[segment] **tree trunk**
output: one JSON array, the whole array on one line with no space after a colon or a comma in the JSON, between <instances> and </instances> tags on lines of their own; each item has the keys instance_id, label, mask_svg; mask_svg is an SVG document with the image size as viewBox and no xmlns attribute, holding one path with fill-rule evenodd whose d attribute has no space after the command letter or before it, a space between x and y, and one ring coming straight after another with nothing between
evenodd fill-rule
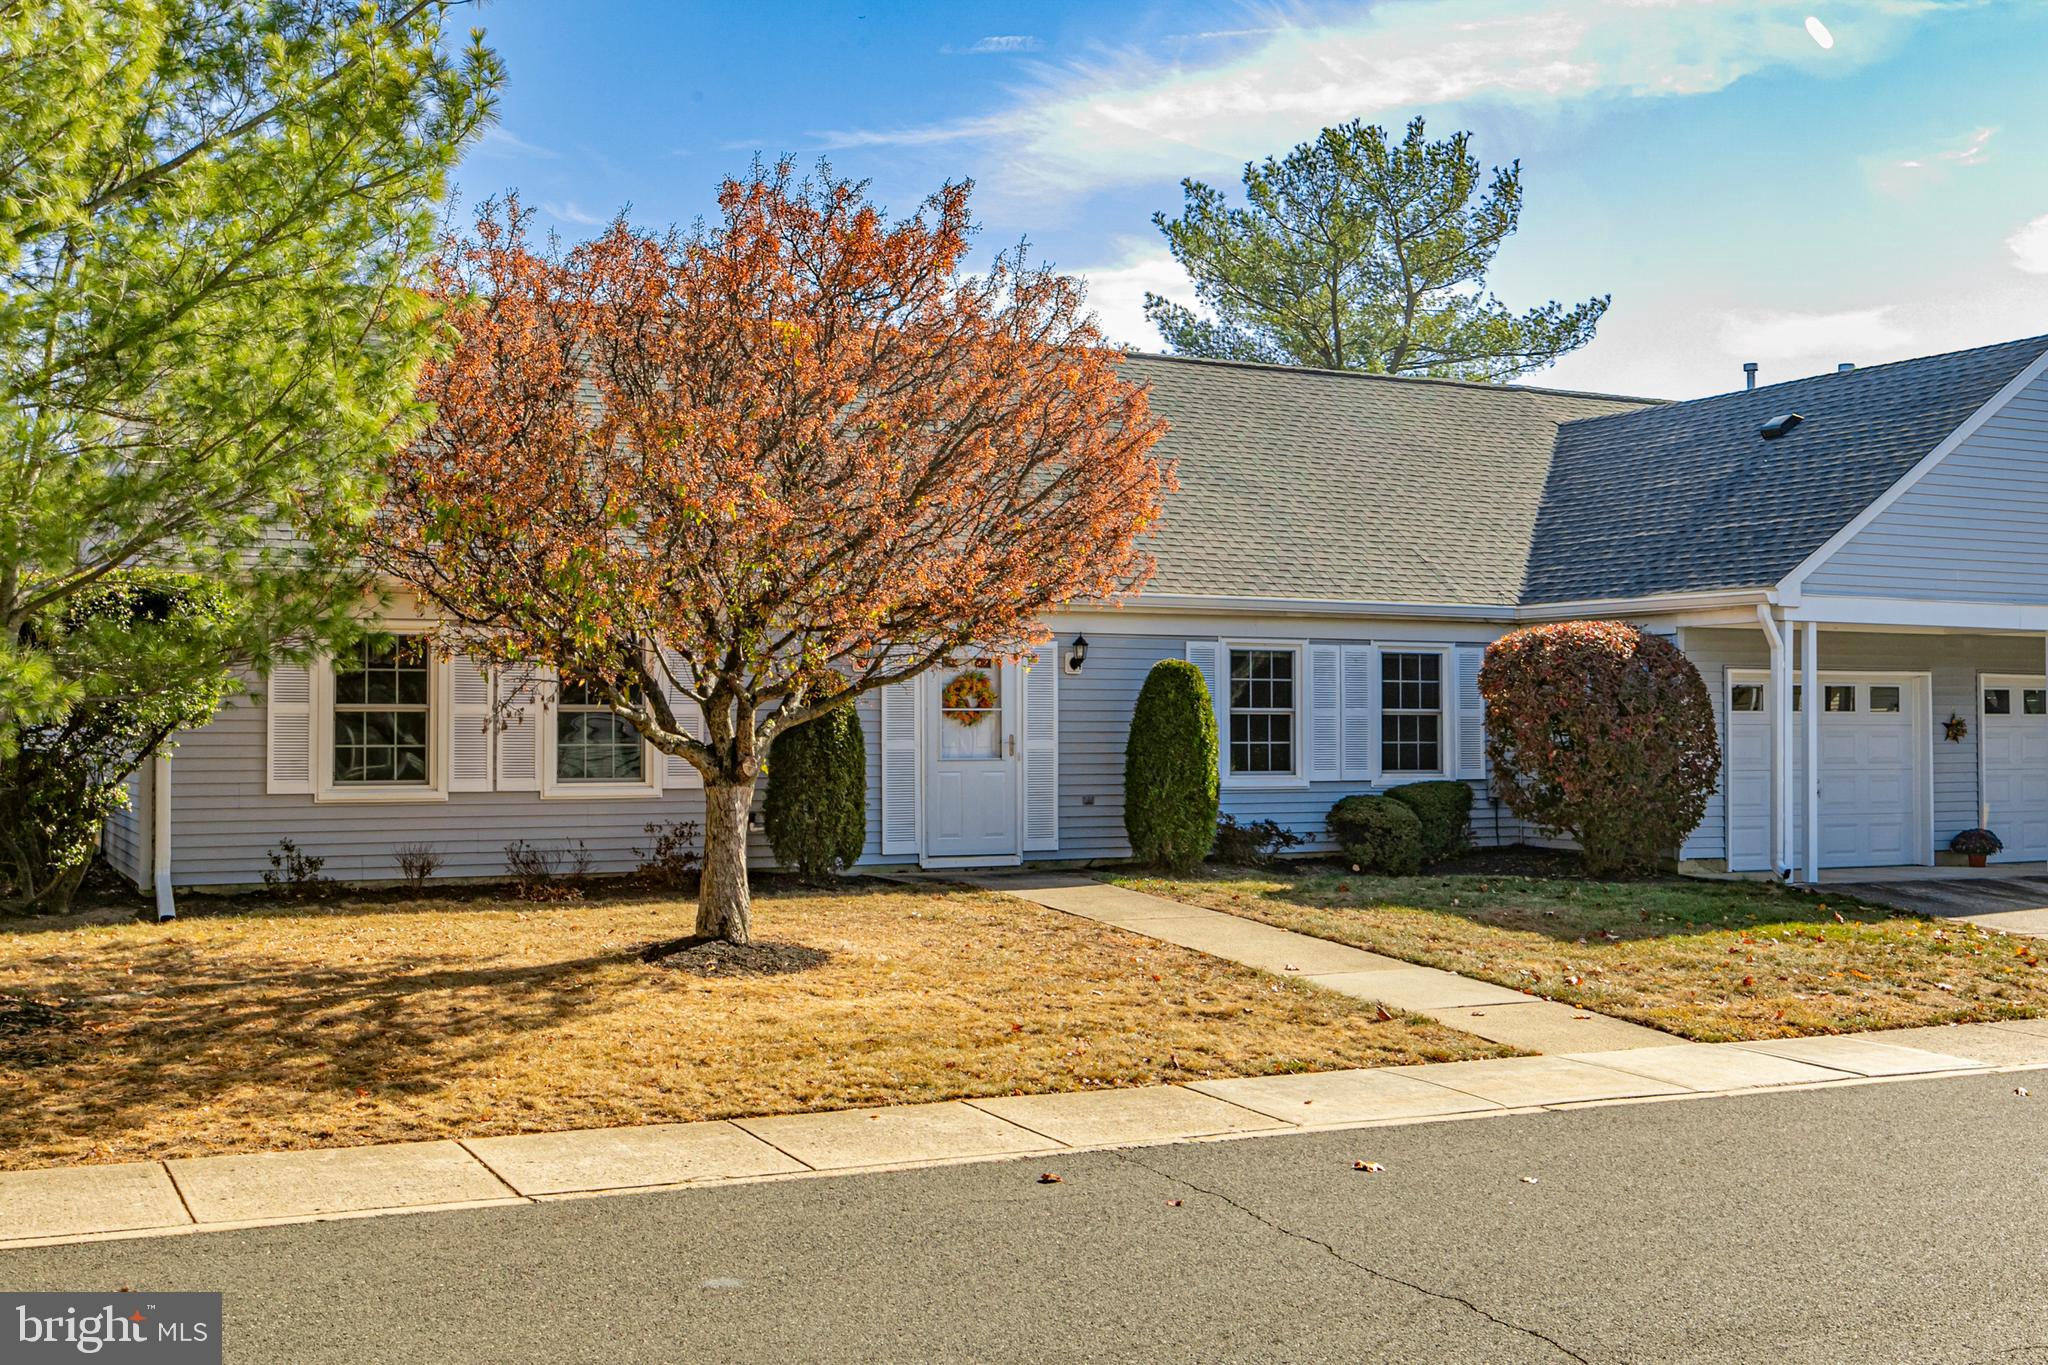
<instances>
[{"instance_id":1,"label":"tree trunk","mask_svg":"<svg viewBox=\"0 0 2048 1365\"><path fill-rule=\"evenodd\" d=\"M751 941L751 903L747 867L747 823L755 789L753 781L706 784L704 845L696 935L745 945Z\"/></svg>"}]
</instances>

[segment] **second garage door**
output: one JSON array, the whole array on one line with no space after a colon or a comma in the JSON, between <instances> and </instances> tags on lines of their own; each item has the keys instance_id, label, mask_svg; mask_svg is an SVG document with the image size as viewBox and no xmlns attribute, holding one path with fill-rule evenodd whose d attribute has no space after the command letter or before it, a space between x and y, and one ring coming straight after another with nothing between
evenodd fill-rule
<instances>
[{"instance_id":1,"label":"second garage door","mask_svg":"<svg viewBox=\"0 0 2048 1365\"><path fill-rule=\"evenodd\" d=\"M2005 849L1996 861L2036 861L2048 859L2048 693L2042 677L1986 676L1980 686L1980 727L1982 764L1983 822L2001 837Z\"/></svg>"},{"instance_id":2,"label":"second garage door","mask_svg":"<svg viewBox=\"0 0 2048 1365\"><path fill-rule=\"evenodd\" d=\"M1819 847L1821 867L1877 867L1928 862L1923 774L1927 747L1921 724L1920 679L1908 677L1821 674ZM1728 763L1730 869L1763 871L1769 867L1770 733L1767 678L1760 674L1734 674L1730 680ZM1792 742L1795 850L1804 843L1805 698L1799 697Z\"/></svg>"}]
</instances>

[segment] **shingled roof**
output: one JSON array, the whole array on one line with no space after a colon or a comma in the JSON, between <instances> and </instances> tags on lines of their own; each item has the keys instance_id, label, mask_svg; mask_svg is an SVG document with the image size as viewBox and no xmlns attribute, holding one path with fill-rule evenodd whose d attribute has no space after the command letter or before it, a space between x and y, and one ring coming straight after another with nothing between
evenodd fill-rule
<instances>
[{"instance_id":1,"label":"shingled roof","mask_svg":"<svg viewBox=\"0 0 2048 1365\"><path fill-rule=\"evenodd\" d=\"M1527 571L1529 546L1560 421L1639 409L1645 400L1520 388L1133 354L1122 363L1125 375L1151 384L1151 408L1171 425L1159 451L1177 462L1180 490L1167 500L1165 523L1149 540L1160 567L1147 592L1325 600L1498 605L1515 601Z\"/></svg>"},{"instance_id":2,"label":"shingled roof","mask_svg":"<svg viewBox=\"0 0 2048 1365\"><path fill-rule=\"evenodd\" d=\"M1181 490L1168 499L1166 523L1150 540L1160 568L1148 592L1378 603L1512 605L1772 585L1833 535L2048 348L2048 335L1681 402L1140 355L1126 357L1125 373L1152 384L1152 408L1172 426L1160 449L1178 462ZM1790 411L1805 420L1778 440L1761 439L1760 426Z\"/></svg>"},{"instance_id":3,"label":"shingled roof","mask_svg":"<svg viewBox=\"0 0 2048 1365\"><path fill-rule=\"evenodd\" d=\"M1523 600L1530 603L1775 584L1905 474L2048 347L2048 336L1834 373L1606 418L1572 422L1561 429L1536 526ZM1772 441L1758 435L1762 425L1790 412L1802 415L1801 424Z\"/></svg>"}]
</instances>

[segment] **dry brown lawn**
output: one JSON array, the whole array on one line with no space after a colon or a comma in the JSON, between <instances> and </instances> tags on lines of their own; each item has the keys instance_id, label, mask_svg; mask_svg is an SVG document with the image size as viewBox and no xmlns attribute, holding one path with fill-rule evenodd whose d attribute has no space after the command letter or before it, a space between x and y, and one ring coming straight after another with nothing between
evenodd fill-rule
<instances>
[{"instance_id":1,"label":"dry brown lawn","mask_svg":"<svg viewBox=\"0 0 2048 1365\"><path fill-rule=\"evenodd\" d=\"M1502 1049L1420 1019L1378 1020L1371 1006L1004 897L858 885L829 892L773 891L756 900L756 937L812 944L833 954L825 966L781 977L703 978L640 962L637 947L689 932L695 908L685 899L627 895L540 906L486 899L220 908L167 925L18 922L0 929L0 1169L633 1124L1499 1055Z\"/></svg>"},{"instance_id":2,"label":"dry brown lawn","mask_svg":"<svg viewBox=\"0 0 2048 1365\"><path fill-rule=\"evenodd\" d=\"M1621 882L1501 875L1448 875L1390 879L1338 873L1219 872L1186 880L1120 876L1120 884L1515 988L1701 1041L1727 1041L1892 1028L2048 1014L2047 945L1958 922L1931 920L1841 895L1809 894L1762 884L1665 879Z\"/></svg>"}]
</instances>

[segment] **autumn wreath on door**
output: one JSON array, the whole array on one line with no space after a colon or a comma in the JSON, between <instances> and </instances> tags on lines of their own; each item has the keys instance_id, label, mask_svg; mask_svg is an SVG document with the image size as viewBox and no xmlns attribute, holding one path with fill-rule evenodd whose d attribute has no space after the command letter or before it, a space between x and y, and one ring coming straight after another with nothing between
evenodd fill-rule
<instances>
[{"instance_id":1,"label":"autumn wreath on door","mask_svg":"<svg viewBox=\"0 0 2048 1365\"><path fill-rule=\"evenodd\" d=\"M941 697L942 709L950 720L967 727L977 726L998 704L994 685L988 673L979 669L969 669L953 676L943 687Z\"/></svg>"}]
</instances>

